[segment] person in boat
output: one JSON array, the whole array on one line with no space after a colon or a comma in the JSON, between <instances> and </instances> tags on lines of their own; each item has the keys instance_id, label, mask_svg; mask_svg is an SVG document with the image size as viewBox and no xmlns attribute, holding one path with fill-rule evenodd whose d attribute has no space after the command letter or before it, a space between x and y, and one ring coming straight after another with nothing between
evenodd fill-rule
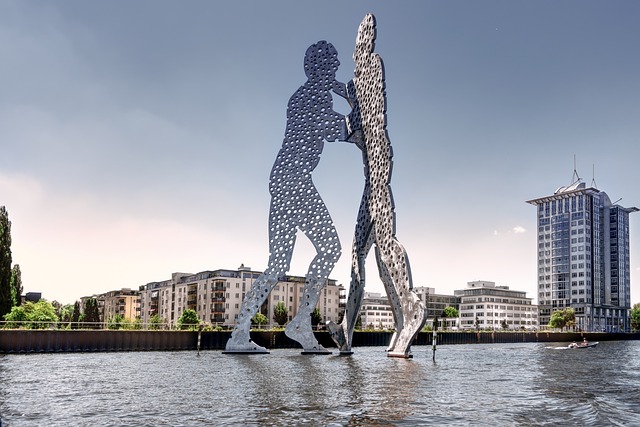
<instances>
[{"instance_id":1,"label":"person in boat","mask_svg":"<svg viewBox=\"0 0 640 427\"><path fill-rule=\"evenodd\" d=\"M588 342L586 338L587 337L583 337L583 340L581 344L583 346L588 346L589 343Z\"/></svg>"},{"instance_id":2,"label":"person in boat","mask_svg":"<svg viewBox=\"0 0 640 427\"><path fill-rule=\"evenodd\" d=\"M569 346L569 348L574 348L578 347L578 345L574 340Z\"/></svg>"}]
</instances>

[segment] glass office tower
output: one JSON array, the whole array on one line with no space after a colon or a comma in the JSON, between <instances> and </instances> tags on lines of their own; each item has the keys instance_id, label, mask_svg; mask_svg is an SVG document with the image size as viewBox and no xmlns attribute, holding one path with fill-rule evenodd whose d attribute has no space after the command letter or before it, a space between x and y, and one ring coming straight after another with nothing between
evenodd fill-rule
<instances>
[{"instance_id":1,"label":"glass office tower","mask_svg":"<svg viewBox=\"0 0 640 427\"><path fill-rule=\"evenodd\" d=\"M540 326L548 325L552 312L569 306L575 310L577 328L586 331L630 332L630 267L629 244L629 213L639 211L634 207L628 208L612 203L607 194L593 187L588 187L579 179L568 187L560 187L553 195L526 201L537 207L538 235L537 241L539 322Z\"/></svg>"}]
</instances>

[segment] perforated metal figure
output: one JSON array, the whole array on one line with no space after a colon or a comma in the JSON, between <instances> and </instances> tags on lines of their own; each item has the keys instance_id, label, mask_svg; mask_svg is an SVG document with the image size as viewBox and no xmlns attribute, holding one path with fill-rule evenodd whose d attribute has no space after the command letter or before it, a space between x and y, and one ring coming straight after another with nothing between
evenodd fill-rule
<instances>
[{"instance_id":1,"label":"perforated metal figure","mask_svg":"<svg viewBox=\"0 0 640 427\"><path fill-rule=\"evenodd\" d=\"M226 346L225 353L268 353L266 349L251 341L249 332L251 320L281 278L288 272L298 228L310 239L317 252L308 269L302 301L296 316L286 327L285 334L300 343L305 353L330 353L315 340L311 324L311 314L315 308L321 289L325 286L329 275L341 255L341 247L333 221L312 180L312 172L318 164L325 141L346 140L346 125L344 116L334 111L331 92L346 98L346 86L335 79L339 63L336 49L327 41L320 41L307 49L303 66L308 79L293 95L288 102L286 131L283 143L272 168L269 187L271 195L269 219L269 239L270 255L267 269L255 282L244 298L236 325Z\"/></svg>"},{"instance_id":2,"label":"perforated metal figure","mask_svg":"<svg viewBox=\"0 0 640 427\"><path fill-rule=\"evenodd\" d=\"M328 326L332 336L342 354L351 354L353 330L356 323L365 288L365 263L367 255L374 244L378 270L391 306L396 326L388 351L388 356L409 357L410 344L425 323L425 308L414 292L408 256L396 237L394 204L390 184L392 168L392 150L386 130L386 106L383 63L379 55L373 52L376 33L374 15L368 14L360 24L353 57L356 66L354 79L347 85L349 100L353 109L348 118L350 136L348 140L356 143L363 152L363 159L365 166L365 186L359 210L352 251L352 267L350 288L344 317L340 326L329 321Z\"/></svg>"}]
</instances>

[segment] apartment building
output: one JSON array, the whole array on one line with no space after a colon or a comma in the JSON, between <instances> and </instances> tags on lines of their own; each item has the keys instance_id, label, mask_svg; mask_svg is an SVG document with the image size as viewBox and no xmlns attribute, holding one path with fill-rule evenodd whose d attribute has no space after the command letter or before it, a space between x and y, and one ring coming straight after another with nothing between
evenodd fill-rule
<instances>
[{"instance_id":1,"label":"apartment building","mask_svg":"<svg viewBox=\"0 0 640 427\"><path fill-rule=\"evenodd\" d=\"M467 289L453 291L460 299L460 321L459 328L464 329L504 329L503 325L507 325L507 329L518 329L534 330L538 328L538 307L532 303L532 298L526 297L526 292L510 290L508 286L496 286L495 282L483 281L467 282Z\"/></svg>"},{"instance_id":2,"label":"apartment building","mask_svg":"<svg viewBox=\"0 0 640 427\"><path fill-rule=\"evenodd\" d=\"M112 319L117 315L121 315L124 319L132 322L140 318L140 297L138 291L126 287L121 289L108 292L97 296L98 307L102 322L107 322Z\"/></svg>"},{"instance_id":3,"label":"apartment building","mask_svg":"<svg viewBox=\"0 0 640 427\"><path fill-rule=\"evenodd\" d=\"M147 324L153 315L158 314L167 326L174 326L186 308L194 309L204 322L213 325L233 326L236 322L245 295L262 272L241 265L237 270L220 269L203 271L196 274L188 273L173 273L171 279L149 283L140 287L141 320ZM262 312L272 324L275 305L279 302L285 303L289 312L290 321L296 314L299 306L302 301L305 278L297 276L284 276L274 288L261 308ZM340 315L341 292L345 292L341 285L337 285L335 280L330 279L322 292L317 306L324 321L332 320L337 321Z\"/></svg>"}]
</instances>

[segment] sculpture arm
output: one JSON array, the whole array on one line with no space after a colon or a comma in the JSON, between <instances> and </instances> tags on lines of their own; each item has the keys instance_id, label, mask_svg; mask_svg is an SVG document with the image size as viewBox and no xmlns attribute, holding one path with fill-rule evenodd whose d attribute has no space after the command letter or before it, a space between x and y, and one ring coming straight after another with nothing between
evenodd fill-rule
<instances>
[{"instance_id":1,"label":"sculpture arm","mask_svg":"<svg viewBox=\"0 0 640 427\"><path fill-rule=\"evenodd\" d=\"M345 98L351 105L350 99L349 101L348 94L347 85L343 83L336 80L334 80L333 85L331 89L332 91L343 98Z\"/></svg>"}]
</instances>

